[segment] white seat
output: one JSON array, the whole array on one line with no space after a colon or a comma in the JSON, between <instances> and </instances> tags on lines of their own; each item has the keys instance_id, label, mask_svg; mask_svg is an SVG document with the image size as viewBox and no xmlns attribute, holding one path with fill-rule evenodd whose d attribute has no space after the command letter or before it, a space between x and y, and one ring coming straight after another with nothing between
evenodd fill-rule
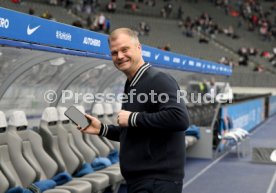
<instances>
[{"instance_id":1,"label":"white seat","mask_svg":"<svg viewBox=\"0 0 276 193\"><path fill-rule=\"evenodd\" d=\"M27 162L24 158L21 151L21 144L18 139L18 137L7 131L7 124L6 119L4 113L0 111L0 129L1 127L0 136L0 167L2 170L0 173L0 183L1 185L0 192L5 192L8 188L12 188L17 186L26 187L35 181L37 177L35 172L31 166ZM71 193L65 190L59 189L61 190L55 191L58 193ZM44 193L49 193L54 191L48 190ZM18 166L14 166L14 164L19 164Z\"/></svg>"},{"instance_id":2,"label":"white seat","mask_svg":"<svg viewBox=\"0 0 276 193\"><path fill-rule=\"evenodd\" d=\"M113 124L111 120L107 118L105 112L104 105L100 103L96 103L93 108L92 111L92 116L94 116L98 118L102 123L109 124ZM112 142L111 141L104 137L100 137L109 148L110 150L111 151L116 149ZM107 104L105 104L108 109L107 108L107 113L109 114L113 114L113 110L111 108L111 104L105 103ZM119 146L118 144L117 146Z\"/></svg>"},{"instance_id":3,"label":"white seat","mask_svg":"<svg viewBox=\"0 0 276 193\"><path fill-rule=\"evenodd\" d=\"M111 103L103 103L104 111L104 115L103 122L106 124L112 124L117 125L117 116L118 115L114 115L114 112L113 107ZM111 143L115 148L116 149L119 151L120 151L120 142L115 141L111 140L108 141L111 142ZM115 113L117 114L119 112Z\"/></svg>"},{"instance_id":4,"label":"white seat","mask_svg":"<svg viewBox=\"0 0 276 193\"><path fill-rule=\"evenodd\" d=\"M3 193L7 191L9 187L9 183L7 179L4 175L0 169L0 192Z\"/></svg>"},{"instance_id":5,"label":"white seat","mask_svg":"<svg viewBox=\"0 0 276 193\"><path fill-rule=\"evenodd\" d=\"M80 158L83 162L92 163L92 162L96 156L94 151L90 149L84 141L83 142L82 134L77 128L74 124L70 123L69 119L64 114L64 112L68 109L65 107L58 107L57 110L58 110L59 120L59 124L63 126L66 132L68 133L70 145L74 148L74 153L81 154ZM103 190L109 186L109 178L107 175L97 172L88 175L91 177L92 187L93 185L93 191L97 192Z\"/></svg>"},{"instance_id":6,"label":"white seat","mask_svg":"<svg viewBox=\"0 0 276 193\"><path fill-rule=\"evenodd\" d=\"M58 157L57 152L60 152L61 158L63 161L64 159L65 166L70 174L73 174L80 170L84 162L84 159L82 155L77 156L74 151L78 151L77 150L73 150L69 142L70 140L67 132L64 128L59 122L58 124L58 113L56 108L52 107L47 107L43 112L40 130L42 135L43 135L43 139L48 138L52 140L53 141L57 141L56 146L54 146L50 143L45 140L44 142L45 146L49 146L51 150L50 153L55 154L54 159ZM92 184L96 182L94 177L98 176L97 175L97 173L92 173L83 176L77 179L88 181ZM108 174L107 174L111 183L109 184L115 184L115 179L117 179L120 175L120 173L112 173L112 177ZM58 149L60 151L55 151ZM59 161L58 158L57 161ZM60 165L62 164L61 162Z\"/></svg>"},{"instance_id":7,"label":"white seat","mask_svg":"<svg viewBox=\"0 0 276 193\"><path fill-rule=\"evenodd\" d=\"M194 145L198 140L195 136L187 136L186 134L185 139L186 149Z\"/></svg>"},{"instance_id":8,"label":"white seat","mask_svg":"<svg viewBox=\"0 0 276 193\"><path fill-rule=\"evenodd\" d=\"M104 114L105 120L108 122L105 124L116 124L116 123L113 118L114 118L114 113L113 108L111 103L103 103Z\"/></svg>"},{"instance_id":9,"label":"white seat","mask_svg":"<svg viewBox=\"0 0 276 193\"><path fill-rule=\"evenodd\" d=\"M19 172L20 179L25 179L27 175L33 171L35 172L35 180L37 181L41 180L50 179L57 174L57 165L51 157L44 151L41 138L38 134L31 130L27 129L28 122L27 122L25 113L22 111L14 111L10 114L9 121L9 125L7 130L7 134L12 135L19 144L18 148L22 149L21 155L27 161L23 161L29 164L27 165L33 169L25 173ZM91 185L87 182L82 181L78 180L73 180L60 186L56 186L54 190L47 190L47 192L60 192L83 193L91 193Z\"/></svg>"},{"instance_id":10,"label":"white seat","mask_svg":"<svg viewBox=\"0 0 276 193\"><path fill-rule=\"evenodd\" d=\"M109 147L101 140L99 136L96 135L84 134L83 138L85 142L92 150L95 148L98 154L97 156L103 157L107 157L109 155L110 151ZM110 183L113 184L120 184L123 180L123 178L121 174L119 164L114 164L110 166L99 171L99 172L104 173L108 175L110 179ZM75 106L83 113L85 112L84 107L79 105Z\"/></svg>"},{"instance_id":11,"label":"white seat","mask_svg":"<svg viewBox=\"0 0 276 193\"><path fill-rule=\"evenodd\" d=\"M242 139L248 136L249 135L248 131L245 130L241 128L235 128L230 131L234 132L237 136L239 136L240 139Z\"/></svg>"},{"instance_id":12,"label":"white seat","mask_svg":"<svg viewBox=\"0 0 276 193\"><path fill-rule=\"evenodd\" d=\"M113 108L113 115L114 113L113 118L113 123L117 124L117 118L118 114L122 107L122 104L118 102L116 102L112 104Z\"/></svg>"},{"instance_id":13,"label":"white seat","mask_svg":"<svg viewBox=\"0 0 276 193\"><path fill-rule=\"evenodd\" d=\"M223 135L223 139L228 139L226 138L231 139L232 139L236 142L240 141L239 140L238 136L232 132L228 132Z\"/></svg>"}]
</instances>

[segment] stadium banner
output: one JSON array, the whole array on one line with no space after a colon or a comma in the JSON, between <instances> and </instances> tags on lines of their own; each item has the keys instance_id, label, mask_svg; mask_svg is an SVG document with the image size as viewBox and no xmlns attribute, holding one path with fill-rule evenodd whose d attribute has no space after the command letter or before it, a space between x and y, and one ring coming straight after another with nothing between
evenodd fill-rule
<instances>
[{"instance_id":1,"label":"stadium banner","mask_svg":"<svg viewBox=\"0 0 276 193\"><path fill-rule=\"evenodd\" d=\"M28 42L62 48L91 52L101 54L109 54L108 44L106 35L86 30L72 26L41 18L2 8L0 8L0 36L5 38Z\"/></svg>"},{"instance_id":2,"label":"stadium banner","mask_svg":"<svg viewBox=\"0 0 276 193\"><path fill-rule=\"evenodd\" d=\"M276 96L270 96L269 99L269 116L271 116L275 114L276 112Z\"/></svg>"},{"instance_id":3,"label":"stadium banner","mask_svg":"<svg viewBox=\"0 0 276 193\"><path fill-rule=\"evenodd\" d=\"M265 99L263 98L259 98L261 99L256 99L235 104L228 104L221 107L221 115L220 119L225 121L226 119L228 124L228 128L232 127L233 128L241 128L246 130L249 131L251 130L263 121L265 120ZM221 129L225 129L225 126L224 128Z\"/></svg>"},{"instance_id":4,"label":"stadium banner","mask_svg":"<svg viewBox=\"0 0 276 193\"><path fill-rule=\"evenodd\" d=\"M83 29L49 20L26 14L14 11L0 7L0 38L29 43L25 45L30 47L30 49L38 48L42 50L41 46L50 47L69 50L66 53L70 54L70 50L72 50L72 54L77 53L73 51L83 52L85 56L91 57L97 57L111 59L108 43L107 35ZM187 56L174 53L151 47L146 45L142 45L144 60L160 67L193 72L213 74L228 76L232 75L232 68L228 66ZM40 46L32 46L37 43ZM53 49L48 49L48 51L53 51Z\"/></svg>"},{"instance_id":5,"label":"stadium banner","mask_svg":"<svg viewBox=\"0 0 276 193\"><path fill-rule=\"evenodd\" d=\"M231 67L225 65L219 64L212 62L195 58L190 57L178 54L165 51L155 48L144 45L143 46L143 53L142 53L145 60L151 63L161 66L168 67L174 69L201 73L216 74L223 75L228 76L226 75L231 75L232 71Z\"/></svg>"}]
</instances>

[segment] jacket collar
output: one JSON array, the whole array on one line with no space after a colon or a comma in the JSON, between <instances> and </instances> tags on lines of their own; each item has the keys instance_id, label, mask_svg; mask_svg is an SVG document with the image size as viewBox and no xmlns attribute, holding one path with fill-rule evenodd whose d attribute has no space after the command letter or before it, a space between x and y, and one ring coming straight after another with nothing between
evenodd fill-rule
<instances>
[{"instance_id":1,"label":"jacket collar","mask_svg":"<svg viewBox=\"0 0 276 193\"><path fill-rule=\"evenodd\" d=\"M142 65L138 70L130 82L130 86L135 86L144 73L151 65L148 63L146 63Z\"/></svg>"}]
</instances>

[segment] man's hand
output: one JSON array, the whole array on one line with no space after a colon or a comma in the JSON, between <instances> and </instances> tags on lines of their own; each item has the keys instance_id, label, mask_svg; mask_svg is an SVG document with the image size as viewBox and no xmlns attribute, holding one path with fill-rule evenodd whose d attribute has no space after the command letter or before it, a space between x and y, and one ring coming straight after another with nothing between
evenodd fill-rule
<instances>
[{"instance_id":1,"label":"man's hand","mask_svg":"<svg viewBox=\"0 0 276 193\"><path fill-rule=\"evenodd\" d=\"M80 129L81 132L91 134L98 135L100 131L101 126L101 122L96 118L90 115L86 114L85 113L86 119L87 117L90 121L91 122L89 126L85 128Z\"/></svg>"},{"instance_id":2,"label":"man's hand","mask_svg":"<svg viewBox=\"0 0 276 193\"><path fill-rule=\"evenodd\" d=\"M122 110L120 111L119 112L117 118L117 122L120 127L126 127L130 126L128 124L129 117L132 112L123 110Z\"/></svg>"}]
</instances>

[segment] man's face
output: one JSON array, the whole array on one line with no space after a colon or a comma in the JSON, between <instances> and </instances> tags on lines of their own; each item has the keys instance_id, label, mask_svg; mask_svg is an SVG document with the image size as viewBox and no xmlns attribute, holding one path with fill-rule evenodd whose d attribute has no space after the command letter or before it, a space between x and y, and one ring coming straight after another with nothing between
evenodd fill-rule
<instances>
[{"instance_id":1,"label":"man's face","mask_svg":"<svg viewBox=\"0 0 276 193\"><path fill-rule=\"evenodd\" d=\"M140 61L142 52L141 51L141 45L126 34L121 33L123 34L119 34L115 40L111 40L109 45L113 62L117 69L127 74L129 74L133 72Z\"/></svg>"}]
</instances>

